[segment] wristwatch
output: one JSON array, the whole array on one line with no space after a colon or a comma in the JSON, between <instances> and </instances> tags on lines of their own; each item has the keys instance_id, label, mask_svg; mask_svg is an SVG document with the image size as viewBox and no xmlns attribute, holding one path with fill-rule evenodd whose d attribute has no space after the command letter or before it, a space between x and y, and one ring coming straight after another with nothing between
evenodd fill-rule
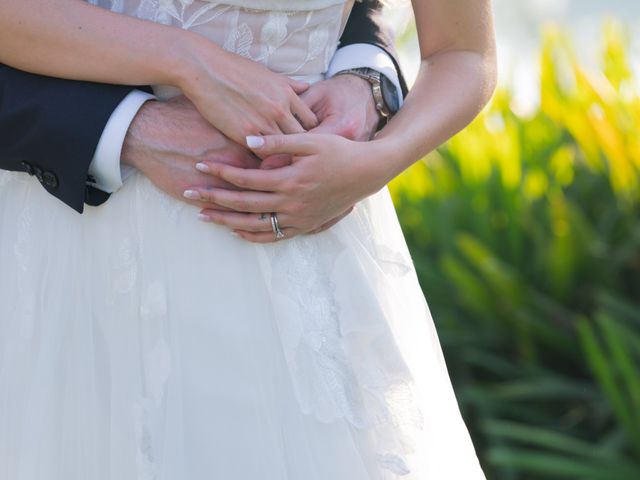
<instances>
[{"instance_id":1,"label":"wristwatch","mask_svg":"<svg viewBox=\"0 0 640 480\"><path fill-rule=\"evenodd\" d=\"M371 84L373 96L376 108L381 118L379 128L385 125L388 121L400 108L397 88L392 81L379 72L371 68L365 67L339 71L336 75L350 74L355 75L366 80Z\"/></svg>"}]
</instances>

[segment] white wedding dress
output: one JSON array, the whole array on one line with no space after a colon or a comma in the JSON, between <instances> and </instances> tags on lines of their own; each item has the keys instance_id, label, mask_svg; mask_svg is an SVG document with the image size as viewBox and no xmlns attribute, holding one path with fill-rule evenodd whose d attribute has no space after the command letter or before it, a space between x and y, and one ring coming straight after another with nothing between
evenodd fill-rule
<instances>
[{"instance_id":1,"label":"white wedding dress","mask_svg":"<svg viewBox=\"0 0 640 480\"><path fill-rule=\"evenodd\" d=\"M434 328L387 189L361 202L350 215L328 231L268 245L252 244L232 236L226 228L198 221L197 210L165 195L140 174L134 174L106 204L79 215L47 194L34 177L3 171L0 175L0 480L476 480L484 478L456 402ZM314 81L323 77L353 3L345 0L229 0L224 4L195 0L103 0L91 2L115 11L200 32L228 50L258 61L278 72ZM177 92L158 85L156 93L164 98Z\"/></svg>"}]
</instances>

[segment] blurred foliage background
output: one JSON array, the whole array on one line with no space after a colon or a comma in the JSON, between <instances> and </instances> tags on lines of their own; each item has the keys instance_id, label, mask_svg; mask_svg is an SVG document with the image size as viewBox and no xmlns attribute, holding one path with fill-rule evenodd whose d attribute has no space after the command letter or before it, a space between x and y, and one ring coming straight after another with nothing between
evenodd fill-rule
<instances>
[{"instance_id":1,"label":"blurred foliage background","mask_svg":"<svg viewBox=\"0 0 640 480\"><path fill-rule=\"evenodd\" d=\"M503 87L476 121L448 143L403 174L390 186L410 249L437 326L454 385L488 479L504 480L539 479L633 480L640 479L640 98L628 54L629 39L622 25L608 21L603 32L601 68L595 71L584 68L576 57L570 38L554 27L545 29L540 57L540 104L535 111L522 117L512 109L512 90Z\"/></svg>"}]
</instances>

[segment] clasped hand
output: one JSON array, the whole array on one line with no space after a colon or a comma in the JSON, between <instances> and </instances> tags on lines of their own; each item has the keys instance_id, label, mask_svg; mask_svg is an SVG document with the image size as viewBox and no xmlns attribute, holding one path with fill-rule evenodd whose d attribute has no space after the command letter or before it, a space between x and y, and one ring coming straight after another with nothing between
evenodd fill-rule
<instances>
[{"instance_id":1,"label":"clasped hand","mask_svg":"<svg viewBox=\"0 0 640 480\"><path fill-rule=\"evenodd\" d=\"M201 162L197 164L198 170L215 176L242 190L235 190L220 188L192 188L187 195L190 199L214 203L230 210L225 211L205 208L201 212L201 218L230 228L240 237L253 242L265 243L275 241L270 221L264 212L277 212L280 227L287 238L324 229L336 223L352 210L355 203L382 187L372 169L368 168L375 150L373 143L357 142L335 135L311 133L286 135L273 135L261 137L248 137L247 143L259 156L290 155L291 164L273 169L245 169L213 162Z\"/></svg>"},{"instance_id":2,"label":"clasped hand","mask_svg":"<svg viewBox=\"0 0 640 480\"><path fill-rule=\"evenodd\" d=\"M345 75L319 82L303 93L301 98L317 116L319 124L307 133L284 135L249 136L249 145L256 157L262 159L260 168L238 166L214 160L201 159L195 167L201 172L209 175L216 181L190 186L183 195L194 204L206 207L201 210L201 219L229 227L241 237L252 242L272 242L276 240L268 213L275 212L286 239L305 233L317 233L334 225L351 211L355 203L380 187L371 176L371 146L364 141L371 138L379 120L368 83L357 77Z\"/></svg>"}]
</instances>

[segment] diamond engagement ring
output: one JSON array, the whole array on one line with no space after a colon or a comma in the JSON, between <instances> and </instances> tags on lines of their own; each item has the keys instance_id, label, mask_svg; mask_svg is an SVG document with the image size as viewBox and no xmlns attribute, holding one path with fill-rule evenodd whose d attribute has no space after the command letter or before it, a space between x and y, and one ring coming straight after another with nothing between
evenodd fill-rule
<instances>
[{"instance_id":1,"label":"diamond engagement ring","mask_svg":"<svg viewBox=\"0 0 640 480\"><path fill-rule=\"evenodd\" d=\"M275 235L276 240L279 240L285 237L285 235L280 228L279 225L276 213L271 213L271 223L272 229Z\"/></svg>"}]
</instances>

